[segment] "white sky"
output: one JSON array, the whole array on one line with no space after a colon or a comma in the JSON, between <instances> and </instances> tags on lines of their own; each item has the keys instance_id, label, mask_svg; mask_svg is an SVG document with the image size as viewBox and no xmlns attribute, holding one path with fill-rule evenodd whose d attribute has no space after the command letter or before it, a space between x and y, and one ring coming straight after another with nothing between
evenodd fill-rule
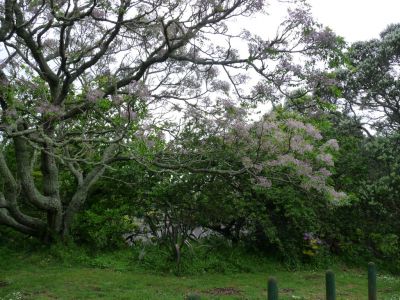
<instances>
[{"instance_id":1,"label":"white sky","mask_svg":"<svg viewBox=\"0 0 400 300\"><path fill-rule=\"evenodd\" d=\"M351 42L370 39L378 37L380 32L384 30L390 23L400 23L400 0L307 0L312 6L313 15L317 20L330 28L339 35L345 37L346 41Z\"/></svg>"},{"instance_id":2,"label":"white sky","mask_svg":"<svg viewBox=\"0 0 400 300\"><path fill-rule=\"evenodd\" d=\"M307 0L311 5L314 18L320 23L331 28L337 34L344 37L347 42L352 42L371 39L379 37L379 33L385 29L390 23L400 23L400 0ZM244 27L257 34L263 37L269 36L274 34L277 26L284 18L286 15L287 4L279 4L277 0L267 0L270 4L266 9L269 16L262 15L258 15L245 20L245 23L239 21L232 26Z\"/></svg>"},{"instance_id":3,"label":"white sky","mask_svg":"<svg viewBox=\"0 0 400 300\"><path fill-rule=\"evenodd\" d=\"M400 23L400 0L306 0L311 6L314 19L333 30L336 34L345 38L346 42L351 43L375 38L379 38L379 34L390 24L395 23ZM243 28L248 29L251 33L256 34L264 38L269 38L274 37L277 27L280 23L287 15L287 3L277 0L266 0L270 5L266 7L267 16L261 14L245 19L236 19L229 24L230 28L235 30ZM262 110L270 105L260 105ZM237 45L238 50L242 49L241 45Z\"/></svg>"}]
</instances>

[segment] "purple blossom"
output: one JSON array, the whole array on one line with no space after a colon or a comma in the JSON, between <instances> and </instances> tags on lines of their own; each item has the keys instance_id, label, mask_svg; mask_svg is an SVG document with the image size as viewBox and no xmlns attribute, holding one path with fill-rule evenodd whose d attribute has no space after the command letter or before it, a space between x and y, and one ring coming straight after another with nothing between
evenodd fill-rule
<instances>
[{"instance_id":1,"label":"purple blossom","mask_svg":"<svg viewBox=\"0 0 400 300\"><path fill-rule=\"evenodd\" d=\"M338 82L336 79L328 77L327 75L323 73L318 72L314 74L308 76L308 81L311 86L316 87L318 86L323 87L330 87L338 84Z\"/></svg>"},{"instance_id":2,"label":"purple blossom","mask_svg":"<svg viewBox=\"0 0 400 300\"><path fill-rule=\"evenodd\" d=\"M309 136L314 138L318 140L322 139L322 136L318 129L316 129L313 125L309 124L306 124L304 129Z\"/></svg>"},{"instance_id":3,"label":"purple blossom","mask_svg":"<svg viewBox=\"0 0 400 300\"><path fill-rule=\"evenodd\" d=\"M333 158L331 154L327 153L322 153L317 156L317 158L318 160L324 163L329 166L333 166L334 164Z\"/></svg>"},{"instance_id":4,"label":"purple blossom","mask_svg":"<svg viewBox=\"0 0 400 300\"><path fill-rule=\"evenodd\" d=\"M113 95L111 96L112 102L116 105L120 105L122 104L124 99L123 98L121 95Z\"/></svg>"},{"instance_id":5,"label":"purple blossom","mask_svg":"<svg viewBox=\"0 0 400 300\"><path fill-rule=\"evenodd\" d=\"M252 160L248 157L243 157L241 160L244 167L248 169L249 168L253 167L253 164Z\"/></svg>"},{"instance_id":6,"label":"purple blossom","mask_svg":"<svg viewBox=\"0 0 400 300\"><path fill-rule=\"evenodd\" d=\"M228 82L220 80L216 80L212 82L211 85L214 91L221 91L227 94L230 90L230 86Z\"/></svg>"},{"instance_id":7,"label":"purple blossom","mask_svg":"<svg viewBox=\"0 0 400 300\"><path fill-rule=\"evenodd\" d=\"M330 197L332 202L337 204L343 200L347 197L346 193L337 191L333 188L329 188L328 190L328 194Z\"/></svg>"},{"instance_id":8,"label":"purple blossom","mask_svg":"<svg viewBox=\"0 0 400 300\"><path fill-rule=\"evenodd\" d=\"M18 115L16 110L14 109L8 109L10 110L6 110L7 115L11 117L17 117L17 115Z\"/></svg>"},{"instance_id":9,"label":"purple blossom","mask_svg":"<svg viewBox=\"0 0 400 300\"><path fill-rule=\"evenodd\" d=\"M307 190L314 189L320 192L323 192L326 188L326 177L321 174L316 173L312 173L307 175L308 180L304 182L303 183L303 188L305 188Z\"/></svg>"},{"instance_id":10,"label":"purple blossom","mask_svg":"<svg viewBox=\"0 0 400 300\"><path fill-rule=\"evenodd\" d=\"M271 166L289 166L291 165L295 167L295 170L298 175L303 176L308 176L313 173L311 172L313 171L311 166L305 161L299 160L294 157L290 154L286 154L278 157L278 159L269 162L270 167Z\"/></svg>"},{"instance_id":11,"label":"purple blossom","mask_svg":"<svg viewBox=\"0 0 400 300\"><path fill-rule=\"evenodd\" d=\"M139 85L137 81L133 80L135 81L133 81L127 86L127 90L129 94L134 94L138 89L138 85Z\"/></svg>"},{"instance_id":12,"label":"purple blossom","mask_svg":"<svg viewBox=\"0 0 400 300\"><path fill-rule=\"evenodd\" d=\"M104 92L98 89L94 89L96 90L90 90L87 94L87 99L91 102L95 102L102 98L104 96Z\"/></svg>"},{"instance_id":13,"label":"purple blossom","mask_svg":"<svg viewBox=\"0 0 400 300\"><path fill-rule=\"evenodd\" d=\"M325 28L321 31L313 31L309 32L306 36L306 40L311 43L313 43L321 47L331 48L335 46L336 42L336 36L333 31L328 28Z\"/></svg>"},{"instance_id":14,"label":"purple blossom","mask_svg":"<svg viewBox=\"0 0 400 300\"><path fill-rule=\"evenodd\" d=\"M217 68L213 67L212 67L208 69L207 72L207 76L210 78L214 78L218 76L219 72Z\"/></svg>"},{"instance_id":15,"label":"purple blossom","mask_svg":"<svg viewBox=\"0 0 400 300\"><path fill-rule=\"evenodd\" d=\"M36 111L41 114L56 114L61 112L61 108L50 103L46 102L42 102L39 106L36 107Z\"/></svg>"},{"instance_id":16,"label":"purple blossom","mask_svg":"<svg viewBox=\"0 0 400 300\"><path fill-rule=\"evenodd\" d=\"M238 122L235 122L231 125L235 132L237 136L241 137L239 138L245 139L249 138L249 130L248 126L245 122L241 121L236 121Z\"/></svg>"},{"instance_id":17,"label":"purple blossom","mask_svg":"<svg viewBox=\"0 0 400 300\"><path fill-rule=\"evenodd\" d=\"M253 165L253 169L258 173L262 171L264 167L265 166L261 163L257 164L255 164Z\"/></svg>"},{"instance_id":18,"label":"purple blossom","mask_svg":"<svg viewBox=\"0 0 400 300\"><path fill-rule=\"evenodd\" d=\"M50 21L54 19L54 18L53 14L49 11L48 11L45 16L45 18L48 20L46 21Z\"/></svg>"},{"instance_id":19,"label":"purple blossom","mask_svg":"<svg viewBox=\"0 0 400 300\"><path fill-rule=\"evenodd\" d=\"M336 139L331 139L329 140L321 146L321 150L331 149L337 151L339 150L339 145Z\"/></svg>"},{"instance_id":20,"label":"purple blossom","mask_svg":"<svg viewBox=\"0 0 400 300\"><path fill-rule=\"evenodd\" d=\"M311 243L315 243L319 245L323 244L323 241L316 236L313 232L307 232L303 234L303 238L304 240L309 242Z\"/></svg>"},{"instance_id":21,"label":"purple blossom","mask_svg":"<svg viewBox=\"0 0 400 300\"><path fill-rule=\"evenodd\" d=\"M301 154L303 154L307 152L311 152L312 151L314 147L310 144L306 142L302 136L298 135L295 135L291 138L290 143L291 149Z\"/></svg>"},{"instance_id":22,"label":"purple blossom","mask_svg":"<svg viewBox=\"0 0 400 300\"><path fill-rule=\"evenodd\" d=\"M258 185L264 188L268 188L272 186L272 182L268 179L265 177L261 176L257 176L256 178L257 182L257 186Z\"/></svg>"},{"instance_id":23,"label":"purple blossom","mask_svg":"<svg viewBox=\"0 0 400 300\"><path fill-rule=\"evenodd\" d=\"M297 7L297 8L288 10L289 18L290 22L293 23L301 25L305 27L312 27L315 23L311 15L310 11L306 6L305 8L301 7Z\"/></svg>"},{"instance_id":24,"label":"purple blossom","mask_svg":"<svg viewBox=\"0 0 400 300\"><path fill-rule=\"evenodd\" d=\"M127 87L127 92L131 95L138 96L136 97L141 98L145 99L148 98L150 93L149 92L146 86L141 82L136 81L132 81Z\"/></svg>"},{"instance_id":25,"label":"purple blossom","mask_svg":"<svg viewBox=\"0 0 400 300\"><path fill-rule=\"evenodd\" d=\"M135 120L137 117L137 113L134 111L130 109L129 109L122 111L122 117L123 117L130 120Z\"/></svg>"},{"instance_id":26,"label":"purple blossom","mask_svg":"<svg viewBox=\"0 0 400 300\"><path fill-rule=\"evenodd\" d=\"M320 174L326 177L328 177L332 175L332 173L330 171L325 168L320 168L318 171Z\"/></svg>"},{"instance_id":27,"label":"purple blossom","mask_svg":"<svg viewBox=\"0 0 400 300\"><path fill-rule=\"evenodd\" d=\"M301 130L306 132L306 134L313 138L318 140L322 139L322 136L318 129L316 129L313 125L306 123L308 124L304 124L303 122L296 120L292 119L288 119L285 124L286 124L287 127L294 130Z\"/></svg>"},{"instance_id":28,"label":"purple blossom","mask_svg":"<svg viewBox=\"0 0 400 300\"><path fill-rule=\"evenodd\" d=\"M276 122L264 121L260 122L256 125L256 132L258 136L264 135L278 129L278 126Z\"/></svg>"},{"instance_id":29,"label":"purple blossom","mask_svg":"<svg viewBox=\"0 0 400 300\"><path fill-rule=\"evenodd\" d=\"M293 62L286 58L285 58L281 60L278 66L279 68L285 70L285 72L289 72L293 73L293 75L297 76L301 76L303 73L302 66L294 64Z\"/></svg>"},{"instance_id":30,"label":"purple blossom","mask_svg":"<svg viewBox=\"0 0 400 300\"><path fill-rule=\"evenodd\" d=\"M94 8L92 11L92 16L95 18L103 18L105 17L105 13L104 11L97 8Z\"/></svg>"},{"instance_id":31,"label":"purple blossom","mask_svg":"<svg viewBox=\"0 0 400 300\"><path fill-rule=\"evenodd\" d=\"M303 239L305 240L309 240L313 239L314 235L312 232L307 232L303 234Z\"/></svg>"},{"instance_id":32,"label":"purple blossom","mask_svg":"<svg viewBox=\"0 0 400 300\"><path fill-rule=\"evenodd\" d=\"M293 129L299 130L300 129L305 129L305 127L304 123L297 120L292 119L288 119L286 122L287 127Z\"/></svg>"},{"instance_id":33,"label":"purple blossom","mask_svg":"<svg viewBox=\"0 0 400 300\"><path fill-rule=\"evenodd\" d=\"M248 7L248 11L249 10L252 12L260 11L264 8L265 2L264 0L256 0L251 2L251 6Z\"/></svg>"},{"instance_id":34,"label":"purple blossom","mask_svg":"<svg viewBox=\"0 0 400 300\"><path fill-rule=\"evenodd\" d=\"M261 144L261 149L264 151L268 151L266 152L273 154L271 153L276 153L278 151L279 147L278 143L270 139L264 139Z\"/></svg>"},{"instance_id":35,"label":"purple blossom","mask_svg":"<svg viewBox=\"0 0 400 300\"><path fill-rule=\"evenodd\" d=\"M274 87L265 82L261 82L263 81L259 82L253 87L252 93L251 91L253 97L260 96L269 97L273 95L274 95L275 91Z\"/></svg>"},{"instance_id":36,"label":"purple blossom","mask_svg":"<svg viewBox=\"0 0 400 300\"><path fill-rule=\"evenodd\" d=\"M155 145L155 141L151 140L145 140L146 146L149 148L153 148Z\"/></svg>"}]
</instances>

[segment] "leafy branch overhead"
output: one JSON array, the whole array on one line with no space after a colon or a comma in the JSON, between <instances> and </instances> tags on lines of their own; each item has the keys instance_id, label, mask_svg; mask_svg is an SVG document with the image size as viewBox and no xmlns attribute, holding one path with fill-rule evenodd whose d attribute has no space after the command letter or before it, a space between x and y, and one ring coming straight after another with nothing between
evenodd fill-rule
<instances>
[{"instance_id":1,"label":"leafy branch overhead","mask_svg":"<svg viewBox=\"0 0 400 300\"><path fill-rule=\"evenodd\" d=\"M330 187L329 178L335 141L323 141L318 129L295 116L282 118L272 112L257 120L251 120L250 108L261 102L276 105L302 91L303 95L312 95L315 87L327 84L320 67L338 59L343 41L311 18L309 6L301 2L288 11L288 18L281 23L274 36L264 39L245 30L236 32L228 25L238 18L246 18L267 9L262 0L192 1L164 1L98 0L84 1L60 0L20 2L5 0L0 2L1 20L0 34L2 66L0 73L1 134L0 170L2 186L0 190L0 223L48 241L57 236L67 237L76 214L84 207L90 189L115 162L133 160L149 169L211 173L223 176L245 175L266 188L276 180L284 180L338 199L344 196ZM66 172L75 178L74 191L67 196L60 181L60 175ZM30 215L22 211L25 204L34 207L39 213ZM239 42L248 46L246 50L233 48ZM228 147L234 152L230 157L222 155ZM15 166L5 154L11 151Z\"/></svg>"}]
</instances>

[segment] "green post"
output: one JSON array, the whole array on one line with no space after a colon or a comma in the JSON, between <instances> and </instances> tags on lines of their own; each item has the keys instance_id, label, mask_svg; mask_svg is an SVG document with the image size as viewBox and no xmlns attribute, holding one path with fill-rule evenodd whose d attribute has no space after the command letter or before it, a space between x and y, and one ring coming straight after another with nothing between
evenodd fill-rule
<instances>
[{"instance_id":1,"label":"green post","mask_svg":"<svg viewBox=\"0 0 400 300\"><path fill-rule=\"evenodd\" d=\"M336 300L335 281L335 276L332 270L328 270L326 273L326 300Z\"/></svg>"},{"instance_id":2,"label":"green post","mask_svg":"<svg viewBox=\"0 0 400 300\"><path fill-rule=\"evenodd\" d=\"M270 277L268 281L268 300L278 300L278 288L276 279L272 277Z\"/></svg>"},{"instance_id":3,"label":"green post","mask_svg":"<svg viewBox=\"0 0 400 300\"><path fill-rule=\"evenodd\" d=\"M377 292L376 275L377 277L376 267L374 263L370 262L368 265L368 300L377 300Z\"/></svg>"}]
</instances>

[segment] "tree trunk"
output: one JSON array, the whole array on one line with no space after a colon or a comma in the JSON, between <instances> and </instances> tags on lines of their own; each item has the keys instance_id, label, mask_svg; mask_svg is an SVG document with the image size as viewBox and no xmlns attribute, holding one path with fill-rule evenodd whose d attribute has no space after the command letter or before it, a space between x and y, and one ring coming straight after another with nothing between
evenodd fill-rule
<instances>
[{"instance_id":1,"label":"tree trunk","mask_svg":"<svg viewBox=\"0 0 400 300\"><path fill-rule=\"evenodd\" d=\"M45 243L50 243L56 240L64 239L68 239L75 216L82 208L86 200L90 188L100 177L104 173L107 163L115 150L115 146L108 147L104 153L103 158L85 177L82 172L75 169L73 173L77 178L77 188L71 200L63 205L60 195L59 175L59 171L56 160L56 155L54 149L45 143L41 152L40 169L42 176L43 183L41 189L38 188L33 176L35 165L34 155L35 149L32 148L25 138L18 136L13 139L17 171L17 177L14 177L7 164L6 160L2 151L0 151L0 175L4 184L2 190L0 190L0 225L3 224L23 233L39 238ZM44 218L33 217L21 211L20 206L25 203L34 208L38 211L44 213Z\"/></svg>"}]
</instances>

